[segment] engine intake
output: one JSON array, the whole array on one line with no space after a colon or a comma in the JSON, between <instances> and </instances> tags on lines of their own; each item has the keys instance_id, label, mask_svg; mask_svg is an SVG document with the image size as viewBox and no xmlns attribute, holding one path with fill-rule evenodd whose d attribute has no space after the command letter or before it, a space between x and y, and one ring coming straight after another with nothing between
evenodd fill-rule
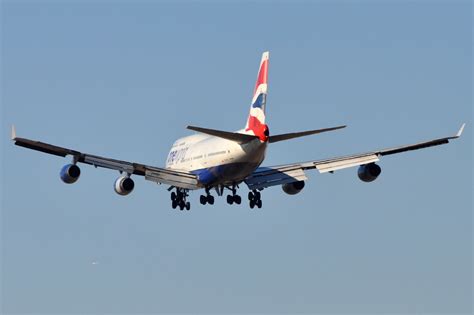
<instances>
[{"instance_id":1,"label":"engine intake","mask_svg":"<svg viewBox=\"0 0 474 315\"><path fill-rule=\"evenodd\" d=\"M305 182L303 181L298 181L294 182L285 184L282 185L282 189L286 194L293 195L298 194L305 186Z\"/></svg>"},{"instance_id":2,"label":"engine intake","mask_svg":"<svg viewBox=\"0 0 474 315\"><path fill-rule=\"evenodd\" d=\"M69 184L75 183L79 178L81 173L80 169L77 165L73 164L68 164L64 166L63 166L60 172L60 177L63 182Z\"/></svg>"},{"instance_id":3,"label":"engine intake","mask_svg":"<svg viewBox=\"0 0 474 315\"><path fill-rule=\"evenodd\" d=\"M114 185L114 189L116 193L123 196L127 195L133 191L134 187L134 181L129 177L122 176L122 177L117 178Z\"/></svg>"},{"instance_id":4,"label":"engine intake","mask_svg":"<svg viewBox=\"0 0 474 315\"><path fill-rule=\"evenodd\" d=\"M381 171L381 167L378 165L374 163L370 163L365 165L361 165L358 169L358 175L359 179L365 182L371 182L373 181L380 175Z\"/></svg>"}]
</instances>

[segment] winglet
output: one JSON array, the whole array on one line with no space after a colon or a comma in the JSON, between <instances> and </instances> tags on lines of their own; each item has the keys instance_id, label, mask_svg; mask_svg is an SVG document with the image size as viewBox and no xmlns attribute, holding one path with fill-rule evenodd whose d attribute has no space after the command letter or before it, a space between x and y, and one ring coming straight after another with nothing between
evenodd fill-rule
<instances>
[{"instance_id":1,"label":"winglet","mask_svg":"<svg viewBox=\"0 0 474 315\"><path fill-rule=\"evenodd\" d=\"M463 123L456 135L457 138L461 136L463 132L465 125L465 123Z\"/></svg>"},{"instance_id":2,"label":"winglet","mask_svg":"<svg viewBox=\"0 0 474 315\"><path fill-rule=\"evenodd\" d=\"M11 128L11 140L15 140L16 138L16 130L14 125L12 125Z\"/></svg>"}]
</instances>

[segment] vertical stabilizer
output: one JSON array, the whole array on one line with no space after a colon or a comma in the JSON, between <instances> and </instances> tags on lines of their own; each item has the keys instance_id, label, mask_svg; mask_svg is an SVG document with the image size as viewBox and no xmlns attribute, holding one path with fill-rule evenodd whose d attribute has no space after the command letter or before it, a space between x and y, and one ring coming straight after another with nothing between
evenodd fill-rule
<instances>
[{"instance_id":1,"label":"vertical stabilizer","mask_svg":"<svg viewBox=\"0 0 474 315\"><path fill-rule=\"evenodd\" d=\"M269 55L269 51L263 53L261 59L258 73L253 95L250 111L245 130L248 131L253 132L254 135L258 136L262 139L268 136L268 129L265 123L265 111L267 95L268 85L268 77ZM267 134L265 137L265 132Z\"/></svg>"}]
</instances>

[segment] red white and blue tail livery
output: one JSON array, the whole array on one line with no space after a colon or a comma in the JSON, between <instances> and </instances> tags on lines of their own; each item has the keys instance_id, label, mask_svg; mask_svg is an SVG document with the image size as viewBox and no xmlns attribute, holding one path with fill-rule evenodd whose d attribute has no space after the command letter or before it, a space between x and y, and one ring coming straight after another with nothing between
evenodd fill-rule
<instances>
[{"instance_id":1,"label":"red white and blue tail livery","mask_svg":"<svg viewBox=\"0 0 474 315\"><path fill-rule=\"evenodd\" d=\"M268 132L268 128L265 124L265 111L268 89L268 76L269 56L269 52L264 52L261 59L259 69L255 86L252 99L248 120L246 126L245 131L249 132L259 137L262 141L266 141L267 135L264 134Z\"/></svg>"},{"instance_id":2,"label":"red white and blue tail livery","mask_svg":"<svg viewBox=\"0 0 474 315\"><path fill-rule=\"evenodd\" d=\"M187 128L199 133L176 140L169 153L164 167L158 167L94 155L25 138L18 137L13 126L11 138L16 145L54 155L71 158L71 162L62 167L60 174L62 181L69 184L76 182L79 178L81 173L78 162L114 170L120 173L114 185L115 191L121 195L128 195L136 187L132 176L143 176L146 180L167 185L171 195L172 208L186 209L190 211L189 191L203 189L204 193L199 198L201 204L214 204L215 199L213 193L222 196L228 191L226 199L229 204L239 204L243 201L238 192L239 185L244 184L249 188L248 199L250 208L262 207L261 190L273 186L281 186L284 192L291 195L298 193L305 187L306 172L315 169L321 173L332 172L351 167L358 167L357 175L363 182L372 182L381 174L381 167L376 163L383 156L445 144L461 136L465 123L455 135L403 146L334 158L295 163L277 166L261 167L268 144L344 128L345 125L321 129L275 135L271 135L266 120L266 112L268 88L269 52L263 52L260 63L248 118L244 129L233 132L193 126Z\"/></svg>"}]
</instances>

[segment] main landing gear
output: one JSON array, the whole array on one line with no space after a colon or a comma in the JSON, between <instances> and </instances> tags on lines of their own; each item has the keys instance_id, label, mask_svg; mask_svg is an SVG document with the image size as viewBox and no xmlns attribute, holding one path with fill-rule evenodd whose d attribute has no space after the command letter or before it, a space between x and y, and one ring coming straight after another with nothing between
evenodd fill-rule
<instances>
[{"instance_id":1,"label":"main landing gear","mask_svg":"<svg viewBox=\"0 0 474 315\"><path fill-rule=\"evenodd\" d=\"M241 199L241 198L237 193L236 185L233 185L231 189L232 193L231 195L227 195L227 203L231 205L234 203L240 205L242 200Z\"/></svg>"},{"instance_id":2,"label":"main landing gear","mask_svg":"<svg viewBox=\"0 0 474 315\"><path fill-rule=\"evenodd\" d=\"M204 205L207 203L211 205L213 205L215 200L214 197L215 196L210 195L209 189L207 187L206 189L206 195L201 195L200 198L200 202L203 206Z\"/></svg>"},{"instance_id":3,"label":"main landing gear","mask_svg":"<svg viewBox=\"0 0 474 315\"><path fill-rule=\"evenodd\" d=\"M235 204L240 205L242 201L242 197L237 194L238 185L234 184L231 186L226 186L222 185L214 187L206 187L205 194L200 196L200 203L203 205L210 204L208 205L213 205L215 201L215 197L210 194L210 189L215 189L217 193L220 197L224 195L224 190L227 189L231 191L231 194L227 195L226 200L229 205ZM172 191L171 194L172 208L175 209L179 207L180 210L191 210L191 204L187 200L189 190L172 186L167 190ZM256 208L262 208L262 204L261 195L260 191L256 190L251 190L248 194L249 205L251 209Z\"/></svg>"},{"instance_id":4,"label":"main landing gear","mask_svg":"<svg viewBox=\"0 0 474 315\"><path fill-rule=\"evenodd\" d=\"M259 209L262 207L261 193L259 191L255 190L248 192L249 205L252 210L256 205Z\"/></svg>"},{"instance_id":5,"label":"main landing gear","mask_svg":"<svg viewBox=\"0 0 474 315\"><path fill-rule=\"evenodd\" d=\"M185 210L190 210L191 206L189 201L186 201L187 196L188 198L188 194L187 190L179 188L176 188L176 192L172 192L171 195L172 204L172 208L175 209L178 207L182 210L187 209Z\"/></svg>"},{"instance_id":6,"label":"main landing gear","mask_svg":"<svg viewBox=\"0 0 474 315\"><path fill-rule=\"evenodd\" d=\"M200 198L200 202L203 206L204 205L207 203L211 205L213 205L215 200L214 197L215 196L209 195L201 195Z\"/></svg>"}]
</instances>

